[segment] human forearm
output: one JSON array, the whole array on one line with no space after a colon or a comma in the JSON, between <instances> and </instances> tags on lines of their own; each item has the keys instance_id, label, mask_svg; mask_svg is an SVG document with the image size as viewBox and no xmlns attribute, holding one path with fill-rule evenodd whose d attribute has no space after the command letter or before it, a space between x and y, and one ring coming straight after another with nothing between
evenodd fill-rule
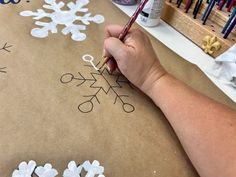
<instances>
[{"instance_id":1,"label":"human forearm","mask_svg":"<svg viewBox=\"0 0 236 177\"><path fill-rule=\"evenodd\" d=\"M166 74L153 84L152 88L147 91L147 93L162 110L171 124L178 136L185 150L201 176L211 177L224 176L230 177L236 175L236 172L234 168L236 165L236 112L225 106L220 104L197 92L168 74Z\"/></svg>"},{"instance_id":2,"label":"human forearm","mask_svg":"<svg viewBox=\"0 0 236 177\"><path fill-rule=\"evenodd\" d=\"M227 177L236 176L235 168L236 164L236 112L200 94L168 74L166 72L160 63L153 49L150 41L146 35L139 30L135 29L130 30L126 38L123 42L117 39L123 28L124 27L116 26L108 26L105 31L105 43L104 41L105 56L113 56L117 63L120 71L125 75L128 80L152 98L156 105L160 107L176 132L183 146L200 175L204 177ZM108 62L109 68L114 69L113 64Z\"/></svg>"}]
</instances>

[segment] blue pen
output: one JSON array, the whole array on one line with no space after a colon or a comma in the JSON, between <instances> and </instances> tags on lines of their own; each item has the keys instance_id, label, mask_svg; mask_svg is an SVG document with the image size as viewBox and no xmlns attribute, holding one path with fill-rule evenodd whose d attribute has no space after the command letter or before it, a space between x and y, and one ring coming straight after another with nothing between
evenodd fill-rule
<instances>
[{"instance_id":1,"label":"blue pen","mask_svg":"<svg viewBox=\"0 0 236 177\"><path fill-rule=\"evenodd\" d=\"M202 17L202 21L204 21L206 15L209 9L209 8L214 0L211 0L206 9Z\"/></svg>"},{"instance_id":2,"label":"blue pen","mask_svg":"<svg viewBox=\"0 0 236 177\"><path fill-rule=\"evenodd\" d=\"M234 20L228 29L223 37L226 39L235 26L236 24L236 18L235 16Z\"/></svg>"},{"instance_id":3,"label":"blue pen","mask_svg":"<svg viewBox=\"0 0 236 177\"><path fill-rule=\"evenodd\" d=\"M214 1L212 2L210 7L206 15L204 20L203 24L204 26L206 22L214 6L215 6L216 0L212 0Z\"/></svg>"},{"instance_id":4,"label":"blue pen","mask_svg":"<svg viewBox=\"0 0 236 177\"><path fill-rule=\"evenodd\" d=\"M234 9L229 19L223 29L222 32L224 34L231 22L236 14L236 7L234 7Z\"/></svg>"}]
</instances>

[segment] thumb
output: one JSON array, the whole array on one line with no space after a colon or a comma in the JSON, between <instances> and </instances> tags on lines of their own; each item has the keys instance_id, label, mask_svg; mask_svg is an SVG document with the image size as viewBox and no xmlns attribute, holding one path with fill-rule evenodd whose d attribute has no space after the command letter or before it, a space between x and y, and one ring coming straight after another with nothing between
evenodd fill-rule
<instances>
[{"instance_id":1,"label":"thumb","mask_svg":"<svg viewBox=\"0 0 236 177\"><path fill-rule=\"evenodd\" d=\"M125 44L120 41L119 39L113 37L109 37L111 38L106 39L104 43L105 55L105 56L109 57L113 56L113 58L117 61L123 58L124 58L124 57L126 53L126 48Z\"/></svg>"}]
</instances>

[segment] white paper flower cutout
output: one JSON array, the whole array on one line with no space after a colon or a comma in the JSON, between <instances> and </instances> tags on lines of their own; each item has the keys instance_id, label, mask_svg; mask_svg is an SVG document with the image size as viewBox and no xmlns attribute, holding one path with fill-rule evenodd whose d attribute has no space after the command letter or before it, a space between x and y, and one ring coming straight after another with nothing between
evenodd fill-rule
<instances>
[{"instance_id":1,"label":"white paper flower cutout","mask_svg":"<svg viewBox=\"0 0 236 177\"><path fill-rule=\"evenodd\" d=\"M38 177L54 177L58 175L58 174L57 170L53 169L51 164L48 163L43 166L45 167L40 166L36 168L35 172Z\"/></svg>"},{"instance_id":2,"label":"white paper flower cutout","mask_svg":"<svg viewBox=\"0 0 236 177\"><path fill-rule=\"evenodd\" d=\"M100 166L100 163L96 160L94 160L92 164L88 161L85 161L82 166L87 173L85 177L95 177L95 175L100 175L97 177L104 177L103 172L104 174L104 167Z\"/></svg>"},{"instance_id":3,"label":"white paper flower cutout","mask_svg":"<svg viewBox=\"0 0 236 177\"><path fill-rule=\"evenodd\" d=\"M80 175L82 170L82 166L77 166L75 162L76 161L71 161L70 163L69 161L68 167L69 168L65 170L63 174L63 177L80 177Z\"/></svg>"},{"instance_id":4,"label":"white paper flower cutout","mask_svg":"<svg viewBox=\"0 0 236 177\"><path fill-rule=\"evenodd\" d=\"M28 162L28 164L25 162L21 162L18 167L20 169L18 170L14 170L13 175L12 173L12 177L31 177L34 170L36 166L36 162L31 160L31 161Z\"/></svg>"},{"instance_id":5,"label":"white paper flower cutout","mask_svg":"<svg viewBox=\"0 0 236 177\"><path fill-rule=\"evenodd\" d=\"M88 9L83 7L89 3L89 0L76 0L76 3L71 2L67 3L67 8L68 6L69 10L62 10L62 9L65 5L65 3L61 1L57 3L56 0L43 0L47 3L42 7L54 11L50 13L45 12L43 9L38 9L37 12L28 11L24 11L19 14L22 16L33 16L33 19L38 20L42 19L43 18L49 18L52 20L49 23L38 21L35 22L36 25L41 26L41 28L35 28L31 30L31 35L38 38L44 38L48 36L50 31L53 33L57 33L57 26L60 25L66 26L62 29L62 33L67 36L70 32L72 34L71 38L76 41L82 41L86 39L86 34L81 32L82 31L86 30L86 25L89 25L91 21L92 22L99 24L104 22L104 16L100 15L91 16L91 13L85 13L88 12ZM81 20L82 24L76 24L74 23ZM79 13L84 13L84 15L76 15Z\"/></svg>"}]
</instances>

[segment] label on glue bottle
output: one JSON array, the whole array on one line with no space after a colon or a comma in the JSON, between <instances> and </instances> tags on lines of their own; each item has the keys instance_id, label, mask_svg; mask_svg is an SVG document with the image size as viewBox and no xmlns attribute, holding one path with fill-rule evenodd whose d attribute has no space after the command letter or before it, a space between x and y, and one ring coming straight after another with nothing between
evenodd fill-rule
<instances>
[{"instance_id":1,"label":"label on glue bottle","mask_svg":"<svg viewBox=\"0 0 236 177\"><path fill-rule=\"evenodd\" d=\"M143 25L148 27L152 27L158 25L160 21L161 14L164 4L164 0L149 0L147 4L145 6L142 12L140 13L139 18L139 22Z\"/></svg>"}]
</instances>

